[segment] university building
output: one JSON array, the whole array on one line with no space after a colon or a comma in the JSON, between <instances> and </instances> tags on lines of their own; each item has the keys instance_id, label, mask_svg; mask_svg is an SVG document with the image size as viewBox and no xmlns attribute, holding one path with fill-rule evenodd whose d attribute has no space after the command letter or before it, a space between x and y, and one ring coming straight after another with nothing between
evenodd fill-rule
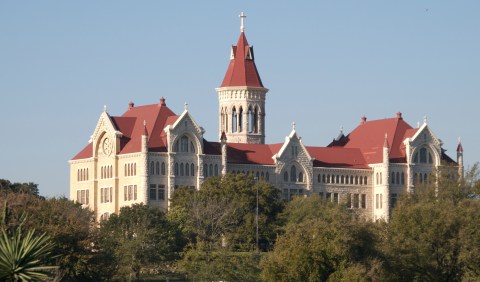
<instances>
[{"instance_id":1,"label":"university building","mask_svg":"<svg viewBox=\"0 0 480 282\"><path fill-rule=\"evenodd\" d=\"M172 111L163 97L155 104L137 106L131 101L122 116L111 116L105 109L101 114L88 145L70 160L70 198L95 211L97 220L106 219L113 213L118 213L121 207L139 203L168 210L169 199L178 187L185 186L198 189L207 178L227 174L251 174L270 183L281 191L286 200L296 195L319 195L326 201L339 202L349 198L351 209L356 209L372 220L383 219L387 220L398 195L413 191L416 185L428 181L430 175L435 173L440 166L448 164L458 168L452 177L463 175L463 148L459 141L456 160L451 159L442 148L442 141L436 137L426 120L414 128L404 120L400 112L391 118L369 121L364 115L355 129L346 135L341 132L338 137L326 146L306 146L299 137L294 124L290 133L282 143L265 144L266 101L268 89L264 87L255 63L253 48L248 43L244 32L242 15L241 31L237 44L231 48L230 62L221 86L217 88L219 106L218 117L219 127L219 142L205 141L203 128L195 122L187 107L179 115Z\"/></svg>"}]
</instances>

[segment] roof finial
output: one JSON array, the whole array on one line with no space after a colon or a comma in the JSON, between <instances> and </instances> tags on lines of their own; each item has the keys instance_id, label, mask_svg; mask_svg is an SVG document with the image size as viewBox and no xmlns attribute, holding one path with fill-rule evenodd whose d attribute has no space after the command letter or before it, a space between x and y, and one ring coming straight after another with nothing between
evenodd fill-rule
<instances>
[{"instance_id":1,"label":"roof finial","mask_svg":"<svg viewBox=\"0 0 480 282\"><path fill-rule=\"evenodd\" d=\"M184 110L187 111L188 111L188 104L186 101L184 104Z\"/></svg>"},{"instance_id":2,"label":"roof finial","mask_svg":"<svg viewBox=\"0 0 480 282\"><path fill-rule=\"evenodd\" d=\"M107 112L107 105L104 105L104 112Z\"/></svg>"},{"instance_id":3,"label":"roof finial","mask_svg":"<svg viewBox=\"0 0 480 282\"><path fill-rule=\"evenodd\" d=\"M294 130L296 130L296 126L295 122L292 122L292 130L296 131Z\"/></svg>"},{"instance_id":4,"label":"roof finial","mask_svg":"<svg viewBox=\"0 0 480 282\"><path fill-rule=\"evenodd\" d=\"M343 126L341 126L340 129L340 134L343 134Z\"/></svg>"},{"instance_id":5,"label":"roof finial","mask_svg":"<svg viewBox=\"0 0 480 282\"><path fill-rule=\"evenodd\" d=\"M424 124L427 124L427 115L425 115L424 118Z\"/></svg>"},{"instance_id":6,"label":"roof finial","mask_svg":"<svg viewBox=\"0 0 480 282\"><path fill-rule=\"evenodd\" d=\"M242 13L239 15L241 22L240 31L243 32L244 32L244 19L246 18L246 14L245 16L244 12L240 12Z\"/></svg>"}]
</instances>

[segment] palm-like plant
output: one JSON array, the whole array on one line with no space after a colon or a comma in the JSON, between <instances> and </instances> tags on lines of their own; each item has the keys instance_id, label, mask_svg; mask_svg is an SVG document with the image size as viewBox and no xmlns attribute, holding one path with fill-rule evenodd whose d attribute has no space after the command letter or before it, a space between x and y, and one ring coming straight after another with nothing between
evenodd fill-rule
<instances>
[{"instance_id":1,"label":"palm-like plant","mask_svg":"<svg viewBox=\"0 0 480 282\"><path fill-rule=\"evenodd\" d=\"M51 255L54 245L48 236L44 233L38 236L35 233L35 229L30 230L24 235L22 232L22 226L26 219L25 213L20 218L20 224L16 229L9 228L9 215L7 202L5 202L0 225L0 281L42 281L48 278L48 271L57 268L56 266L45 266L46 261L52 258Z\"/></svg>"}]
</instances>

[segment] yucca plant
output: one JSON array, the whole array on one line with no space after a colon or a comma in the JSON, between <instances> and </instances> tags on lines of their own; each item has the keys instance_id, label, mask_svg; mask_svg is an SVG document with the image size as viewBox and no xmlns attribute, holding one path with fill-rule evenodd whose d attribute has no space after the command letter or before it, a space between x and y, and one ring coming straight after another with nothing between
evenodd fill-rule
<instances>
[{"instance_id":1,"label":"yucca plant","mask_svg":"<svg viewBox=\"0 0 480 282\"><path fill-rule=\"evenodd\" d=\"M16 229L8 228L8 206L5 201L0 227L1 232L0 237L0 281L43 281L48 279L48 271L57 268L56 266L50 266L44 265L52 258L51 255L54 246L49 237L44 233L40 235L35 235L35 229L30 230L25 234L22 233L22 226L26 219L25 213L21 217L20 224Z\"/></svg>"}]
</instances>

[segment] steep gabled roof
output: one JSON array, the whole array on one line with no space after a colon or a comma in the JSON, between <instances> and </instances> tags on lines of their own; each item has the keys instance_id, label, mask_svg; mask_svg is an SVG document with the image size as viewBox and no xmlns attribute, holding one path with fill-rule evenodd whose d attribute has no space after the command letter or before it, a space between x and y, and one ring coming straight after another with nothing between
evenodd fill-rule
<instances>
[{"instance_id":1,"label":"steep gabled roof","mask_svg":"<svg viewBox=\"0 0 480 282\"><path fill-rule=\"evenodd\" d=\"M256 66L254 61L253 48L249 46L246 38L244 32L241 33L236 46L232 46L232 51L231 49L232 56L226 73L223 81L220 87L240 86L263 87L263 85Z\"/></svg>"},{"instance_id":2,"label":"steep gabled roof","mask_svg":"<svg viewBox=\"0 0 480 282\"><path fill-rule=\"evenodd\" d=\"M168 125L174 124L178 116L166 106L163 97L158 104L154 104L136 107L131 102L129 109L121 116L112 116L111 118L116 130L120 131L123 135L121 138L120 150L119 154L127 154L141 151L141 137L145 132L145 128L144 121L146 124L146 129L148 133L148 145L149 151L163 152L167 151L166 146L166 134L163 129ZM92 143L90 143L79 153L72 160L88 158L93 156L93 152Z\"/></svg>"},{"instance_id":3,"label":"steep gabled roof","mask_svg":"<svg viewBox=\"0 0 480 282\"><path fill-rule=\"evenodd\" d=\"M362 119L362 123L348 135L340 140L330 143L327 147L333 147L356 148L360 150L368 164L379 163L383 161L383 147L386 141L389 146L389 156L391 162L405 162L405 146L403 142L406 138L414 136L414 135L418 130L417 128L413 128L403 120L401 113L398 113L396 118L391 118L369 121ZM387 134L387 140L385 140L385 134Z\"/></svg>"}]
</instances>

